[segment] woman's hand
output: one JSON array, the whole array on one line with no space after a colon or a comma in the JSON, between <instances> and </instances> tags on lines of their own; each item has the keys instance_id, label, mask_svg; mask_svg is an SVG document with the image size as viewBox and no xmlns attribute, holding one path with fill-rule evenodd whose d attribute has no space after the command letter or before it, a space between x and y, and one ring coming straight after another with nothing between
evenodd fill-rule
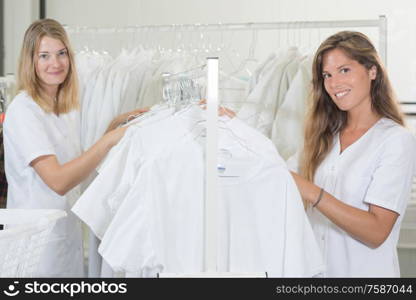
<instances>
[{"instance_id":1,"label":"woman's hand","mask_svg":"<svg viewBox=\"0 0 416 300\"><path fill-rule=\"evenodd\" d=\"M110 148L116 145L124 135L126 131L129 126L122 126L124 127L119 127L111 130L106 133L103 138L106 139L107 144L109 147Z\"/></svg>"},{"instance_id":2,"label":"woman's hand","mask_svg":"<svg viewBox=\"0 0 416 300\"><path fill-rule=\"evenodd\" d=\"M127 126L114 129L108 132L101 138L89 149L77 158L63 164L60 164L55 155L45 155L35 158L30 164L48 187L58 194L62 196L64 195L75 186L84 180L97 166L107 154L113 146L117 144L124 135L128 127Z\"/></svg>"},{"instance_id":3,"label":"woman's hand","mask_svg":"<svg viewBox=\"0 0 416 300\"><path fill-rule=\"evenodd\" d=\"M227 108L222 106L219 106L218 111L218 115L221 116L226 115L231 118L234 118L236 115L236 113L230 109ZM201 102L200 100L199 105L204 105L203 107L205 110L206 106L206 99L201 99Z\"/></svg>"},{"instance_id":4,"label":"woman's hand","mask_svg":"<svg viewBox=\"0 0 416 300\"><path fill-rule=\"evenodd\" d=\"M128 112L122 114L113 119L106 131L106 133L110 132L110 131L115 129L127 121L129 121L135 118L135 116L136 116L142 113L149 111L149 108L147 107L143 108L141 108Z\"/></svg>"},{"instance_id":5,"label":"woman's hand","mask_svg":"<svg viewBox=\"0 0 416 300\"><path fill-rule=\"evenodd\" d=\"M291 172L303 200L309 203L317 209L335 224L350 235L370 247L375 248L379 247L388 237L399 215L394 211L375 205L370 204L368 209L364 210L350 205L336 198L332 195L324 191L323 195L320 196L321 188L297 174L293 172ZM317 202L321 196L321 201Z\"/></svg>"}]
</instances>

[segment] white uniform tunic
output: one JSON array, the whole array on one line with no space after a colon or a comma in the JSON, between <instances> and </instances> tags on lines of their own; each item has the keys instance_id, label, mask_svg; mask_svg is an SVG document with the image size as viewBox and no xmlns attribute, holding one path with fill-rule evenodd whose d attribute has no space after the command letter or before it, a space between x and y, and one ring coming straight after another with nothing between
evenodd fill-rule
<instances>
[{"instance_id":1,"label":"white uniform tunic","mask_svg":"<svg viewBox=\"0 0 416 300\"><path fill-rule=\"evenodd\" d=\"M74 188L64 196L60 196L46 185L30 164L35 159L44 155L55 155L60 164L66 163L80 155L79 137L79 115L76 111L58 116L51 113L45 113L32 99L26 92L20 92L8 107L4 128L5 168L8 182L8 191L7 208L51 208L65 210L69 216L58 221L52 233L51 241L48 245L41 259L39 270L36 276L49 277L74 277L83 276L82 234L80 222L70 210L79 195L78 187Z\"/></svg>"},{"instance_id":2,"label":"white uniform tunic","mask_svg":"<svg viewBox=\"0 0 416 300\"><path fill-rule=\"evenodd\" d=\"M400 273L396 247L399 236L401 220L410 196L412 178L415 171L416 149L416 139L409 131L391 120L382 118L359 139L340 153L339 134L334 137L334 146L317 170L315 176L315 183L337 198L351 206L367 211L370 204L385 208L400 214L390 234L383 244L374 249L353 238L320 213L317 209L309 208L308 212L317 240L320 245L327 267L325 276L330 277L399 277Z\"/></svg>"}]
</instances>

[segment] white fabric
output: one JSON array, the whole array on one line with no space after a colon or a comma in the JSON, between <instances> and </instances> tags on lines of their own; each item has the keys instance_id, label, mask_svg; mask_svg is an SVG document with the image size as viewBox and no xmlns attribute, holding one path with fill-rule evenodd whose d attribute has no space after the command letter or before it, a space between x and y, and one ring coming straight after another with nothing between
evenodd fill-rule
<instances>
[{"instance_id":1,"label":"white fabric","mask_svg":"<svg viewBox=\"0 0 416 300\"><path fill-rule=\"evenodd\" d=\"M173 109L169 109L161 111L156 115L141 120L140 124L134 125L128 128L122 140L115 146L111 150L99 168L99 174L84 192L72 209L91 229L98 238L102 239L106 230L114 215L117 209L114 205L110 205L112 199L122 200L129 188L132 180L134 180L135 169L138 165L128 165L128 162L133 158L144 155L137 146L132 144L135 141L133 137L136 133L135 126L143 127L165 118L172 114ZM176 137L169 134L164 141L160 140L158 145L153 144L148 146L160 147L165 143L173 143ZM93 209L95 213L91 215ZM150 126L148 130L152 130Z\"/></svg>"},{"instance_id":2,"label":"white fabric","mask_svg":"<svg viewBox=\"0 0 416 300\"><path fill-rule=\"evenodd\" d=\"M160 101L162 86L161 76L162 72L176 73L192 69L204 62L193 56L186 56L173 54L163 55L154 51L145 51L141 49L124 51L114 59L112 58L99 60L100 55L92 53L83 53L78 61L81 76L84 80L82 108L82 145L84 149L88 148L102 135L110 120L119 114L140 107L149 106ZM274 53L257 69L251 81L252 88L256 88L251 99L247 100L248 82L233 78L224 74L220 74L220 95L224 105L236 111L243 105L249 114L254 114L254 127L269 135L278 106L283 100L284 95L297 67L298 61L298 52L294 48L289 50L285 49L281 51L277 57ZM117 183L113 182L94 192L98 198L107 197L117 189L121 196L123 193L121 187L125 186L119 182L123 174L116 171L109 178L115 179ZM101 236L108 225L109 220L104 221L99 217L96 233ZM108 156L109 159L116 151L122 146L113 149ZM98 205L96 209L105 211L108 207ZM99 199L92 199L91 203L99 202ZM125 152L121 151L118 155L127 155ZM111 219L113 213L106 216ZM106 214L97 213L98 217ZM121 170L121 166L113 165ZM89 190L92 195L93 189ZM104 165L110 160L106 160Z\"/></svg>"},{"instance_id":3,"label":"white fabric","mask_svg":"<svg viewBox=\"0 0 416 300\"><path fill-rule=\"evenodd\" d=\"M237 113L238 117L246 122L251 126L258 129L261 132L268 137L270 137L273 123L276 113L284 99L284 96L288 88L288 78L285 73L286 68L300 55L296 47L292 47L270 63L264 68L263 72L265 73L247 97L247 101Z\"/></svg>"},{"instance_id":4,"label":"white fabric","mask_svg":"<svg viewBox=\"0 0 416 300\"><path fill-rule=\"evenodd\" d=\"M257 128L258 119L263 109L264 109L262 101L267 101L267 98L271 98L271 101L275 101L277 93L278 86L277 82L270 84L273 79L274 71L282 60L282 55L277 56L275 55L270 55L265 62L260 65L259 69L255 71L251 80L249 90L249 94L245 102L237 113L237 116L246 123L254 128Z\"/></svg>"},{"instance_id":5,"label":"white fabric","mask_svg":"<svg viewBox=\"0 0 416 300\"><path fill-rule=\"evenodd\" d=\"M265 70L266 70L271 67L272 67L273 63L277 58L275 57L277 57L276 53L272 53L262 62L261 62L253 72L251 77L249 81L249 93L251 93L254 88L258 83L259 82L261 77L266 73Z\"/></svg>"},{"instance_id":6,"label":"white fabric","mask_svg":"<svg viewBox=\"0 0 416 300\"><path fill-rule=\"evenodd\" d=\"M83 150L87 150L87 144L89 145L90 143L88 139L90 133L89 129L91 128L90 124L97 121L93 113L92 116L88 116L89 109L93 107L94 103L92 96L94 90L97 83L100 72L99 68L92 71L88 79L88 83L83 84L84 87L81 96L81 112L82 110L81 119L81 130L80 134L81 138L81 145Z\"/></svg>"},{"instance_id":7,"label":"white fabric","mask_svg":"<svg viewBox=\"0 0 416 300\"><path fill-rule=\"evenodd\" d=\"M48 187L30 165L33 160L44 155L55 155L59 163L63 164L80 155L79 134L79 117L77 111L58 116L46 113L24 92L20 92L8 107L4 128L5 168L8 184L8 191L7 208L51 208L62 209L69 213L67 217L58 221L52 233L52 239L41 259L38 276L45 277L74 277L83 276L82 236L80 223L69 209L80 194L77 186L65 196L58 195Z\"/></svg>"},{"instance_id":8,"label":"white fabric","mask_svg":"<svg viewBox=\"0 0 416 300\"><path fill-rule=\"evenodd\" d=\"M101 237L100 253L115 271L125 271L131 275L151 277L160 272L202 272L203 180L203 136L204 126L198 122L204 119L201 110L196 107L143 127L129 128L125 137L130 143L128 153L112 156L112 161L104 164L97 179L89 188L95 190L104 189L104 196L98 200L93 192L86 191L72 210ZM282 160L269 140L237 119L222 124L220 143L220 157L226 170L221 176L222 193L220 250L219 271L236 272L268 272L270 276L312 276L322 271L322 265L320 253L305 213L296 187ZM112 174L118 188L109 196L105 174ZM124 169L121 176L118 166Z\"/></svg>"},{"instance_id":9,"label":"white fabric","mask_svg":"<svg viewBox=\"0 0 416 300\"><path fill-rule=\"evenodd\" d=\"M221 102L221 105L226 107L236 112L241 108L246 99L248 94L249 82L247 81L224 75L222 77L220 73L219 88L219 98Z\"/></svg>"},{"instance_id":10,"label":"white fabric","mask_svg":"<svg viewBox=\"0 0 416 300\"><path fill-rule=\"evenodd\" d=\"M283 102L279 108L273 124L272 135L272 139L280 155L286 160L302 148L303 140L304 136L303 132L304 128L304 122L308 98L311 91L312 72L312 57L309 57L302 61L298 70L290 85Z\"/></svg>"},{"instance_id":11,"label":"white fabric","mask_svg":"<svg viewBox=\"0 0 416 300\"><path fill-rule=\"evenodd\" d=\"M309 208L308 213L318 242L323 253L327 268L325 276L332 277L400 277L400 272L396 248L399 236L401 221L410 196L412 178L415 172L416 138L408 131L389 119L382 118L358 140L348 147L340 155L340 146L338 134L334 139L334 144L333 148L319 167L315 176L315 183L337 198L349 205L365 210L369 210L369 204L376 205L396 212L400 215L386 241L377 248L373 249L358 241L331 222L317 210ZM290 159L289 163L294 167L294 160Z\"/></svg>"}]
</instances>

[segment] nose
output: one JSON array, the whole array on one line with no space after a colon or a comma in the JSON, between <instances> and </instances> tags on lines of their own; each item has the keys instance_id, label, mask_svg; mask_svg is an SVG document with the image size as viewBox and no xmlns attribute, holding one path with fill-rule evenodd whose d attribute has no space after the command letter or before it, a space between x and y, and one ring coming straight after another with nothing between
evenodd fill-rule
<instances>
[{"instance_id":1,"label":"nose","mask_svg":"<svg viewBox=\"0 0 416 300\"><path fill-rule=\"evenodd\" d=\"M60 67L61 63L61 62L58 56L56 55L52 55L51 62L51 66L56 67L56 68Z\"/></svg>"},{"instance_id":2,"label":"nose","mask_svg":"<svg viewBox=\"0 0 416 300\"><path fill-rule=\"evenodd\" d=\"M342 86L342 80L338 74L336 74L327 79L327 85L332 89L336 89Z\"/></svg>"}]
</instances>

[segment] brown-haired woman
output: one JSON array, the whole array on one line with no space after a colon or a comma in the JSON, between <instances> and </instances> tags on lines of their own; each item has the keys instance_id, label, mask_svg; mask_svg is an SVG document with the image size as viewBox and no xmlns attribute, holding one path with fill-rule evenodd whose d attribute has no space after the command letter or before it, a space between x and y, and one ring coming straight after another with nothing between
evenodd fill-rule
<instances>
[{"instance_id":1,"label":"brown-haired woman","mask_svg":"<svg viewBox=\"0 0 416 300\"><path fill-rule=\"evenodd\" d=\"M394 96L385 70L373 45L366 36L358 32L343 31L331 36L321 44L314 58L312 103L306 123L304 146L297 170L300 174L292 173L302 196L307 205L307 212L327 264L326 277L395 277L400 276L396 247L398 241L401 219L410 196L412 178L415 171L416 143L414 136L404 127L404 120Z\"/></svg>"},{"instance_id":2,"label":"brown-haired woman","mask_svg":"<svg viewBox=\"0 0 416 300\"><path fill-rule=\"evenodd\" d=\"M65 30L56 20L44 19L33 22L25 32L20 58L17 79L20 92L8 107L4 128L5 164L8 186L7 208L54 208L66 210L69 216L56 224L52 234L52 238L41 260L37 276L56 277L60 276L71 277L83 276L83 262L82 235L80 223L70 211L71 206L78 196L78 184L90 175L107 153L121 139L127 127L117 128L129 114L145 111L139 110L122 115L114 119L104 136L85 152L81 153L79 142L78 87L74 58Z\"/></svg>"}]
</instances>

